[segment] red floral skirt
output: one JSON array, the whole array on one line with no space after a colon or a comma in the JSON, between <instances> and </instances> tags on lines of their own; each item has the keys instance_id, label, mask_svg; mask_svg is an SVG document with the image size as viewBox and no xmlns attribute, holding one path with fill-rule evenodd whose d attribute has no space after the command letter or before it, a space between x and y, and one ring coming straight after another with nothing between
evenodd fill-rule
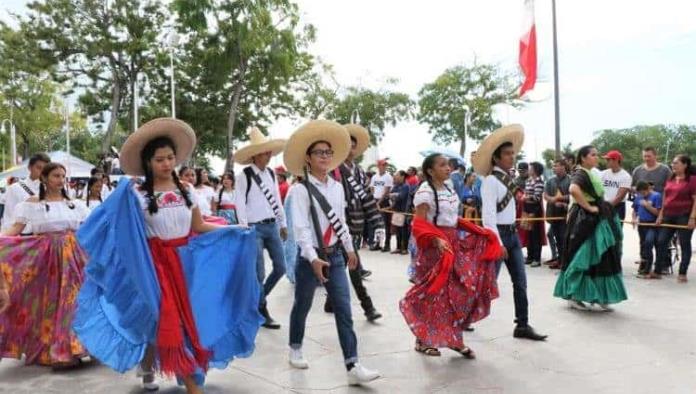
<instances>
[{"instance_id":1,"label":"red floral skirt","mask_svg":"<svg viewBox=\"0 0 696 394\"><path fill-rule=\"evenodd\" d=\"M439 228L445 233L454 249L455 261L448 278L447 284L435 294L429 294L426 279L438 273L441 268L439 251L435 248L418 249L414 277L416 283L400 302L400 309L409 327L417 338L424 346L438 348L450 347L459 348L463 346L462 332L470 324L481 320L489 315L492 300L499 296L494 262L484 261L480 258L486 246L487 237L470 233L463 239L459 239L458 231L453 228Z\"/></svg>"}]
</instances>

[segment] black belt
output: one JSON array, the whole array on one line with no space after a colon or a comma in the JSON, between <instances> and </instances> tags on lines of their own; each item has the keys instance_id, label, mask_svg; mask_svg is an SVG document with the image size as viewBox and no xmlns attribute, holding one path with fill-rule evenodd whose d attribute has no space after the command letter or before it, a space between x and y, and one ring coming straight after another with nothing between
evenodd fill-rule
<instances>
[{"instance_id":1,"label":"black belt","mask_svg":"<svg viewBox=\"0 0 696 394\"><path fill-rule=\"evenodd\" d=\"M337 243L331 246L325 247L324 246L323 250L326 255L333 255L338 253L342 253L342 245L339 243ZM315 248L318 252L319 252L319 248Z\"/></svg>"},{"instance_id":2,"label":"black belt","mask_svg":"<svg viewBox=\"0 0 696 394\"><path fill-rule=\"evenodd\" d=\"M251 225L260 224L271 224L276 222L276 219L274 218L269 218L262 220L258 222L251 223Z\"/></svg>"},{"instance_id":3,"label":"black belt","mask_svg":"<svg viewBox=\"0 0 696 394\"><path fill-rule=\"evenodd\" d=\"M502 232L506 232L511 233L516 232L516 225L514 224L498 224L497 227L498 230Z\"/></svg>"}]
</instances>

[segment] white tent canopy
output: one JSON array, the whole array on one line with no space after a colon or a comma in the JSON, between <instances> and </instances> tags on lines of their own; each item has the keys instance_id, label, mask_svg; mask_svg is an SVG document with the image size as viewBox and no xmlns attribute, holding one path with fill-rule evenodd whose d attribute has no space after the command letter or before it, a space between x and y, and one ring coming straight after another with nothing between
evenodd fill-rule
<instances>
[{"instance_id":1,"label":"white tent canopy","mask_svg":"<svg viewBox=\"0 0 696 394\"><path fill-rule=\"evenodd\" d=\"M79 178L90 178L90 171L96 166L79 158L68 154L67 152L61 151L53 151L48 154L52 161L63 164L66 168L68 177ZM0 181L10 177L25 178L29 175L28 166L29 159L23 161L20 165L14 167L4 172L0 173Z\"/></svg>"}]
</instances>

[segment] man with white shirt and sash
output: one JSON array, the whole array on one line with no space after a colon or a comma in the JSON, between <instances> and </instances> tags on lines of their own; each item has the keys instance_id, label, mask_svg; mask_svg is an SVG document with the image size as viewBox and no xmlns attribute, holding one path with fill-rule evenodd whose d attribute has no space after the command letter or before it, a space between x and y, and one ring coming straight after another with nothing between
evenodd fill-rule
<instances>
[{"instance_id":1,"label":"man with white shirt and sash","mask_svg":"<svg viewBox=\"0 0 696 394\"><path fill-rule=\"evenodd\" d=\"M481 194L482 198L482 219L484 227L488 228L496 234L504 250L504 258L497 264L498 274L504 262L513 283L513 291L515 310L515 318L516 327L513 334L514 338L521 338L539 341L545 340L547 336L536 333L529 323L526 272L520 241L517 234L515 196L517 186L509 174L509 170L513 167L516 155L520 150L524 140L524 133L522 125L508 125L493 132L484 140L477 150L473 163L475 171L483 177Z\"/></svg>"},{"instance_id":2,"label":"man with white shirt and sash","mask_svg":"<svg viewBox=\"0 0 696 394\"><path fill-rule=\"evenodd\" d=\"M283 242L287 237L287 223L284 209L280 196L278 182L272 169L268 167L271 157L277 155L284 149L286 141L282 139L267 139L257 127L249 130L250 143L245 147L237 151L234 156L235 162L248 166L236 178L236 204L239 223L253 227L256 231L258 245L257 264L257 276L262 289L259 310L265 320L263 327L270 329L279 329L280 325L271 317L267 307L266 298L285 273L285 260ZM272 271L266 279L263 250L266 249L272 261Z\"/></svg>"},{"instance_id":3,"label":"man with white shirt and sash","mask_svg":"<svg viewBox=\"0 0 696 394\"><path fill-rule=\"evenodd\" d=\"M359 364L357 349L357 337L354 330L350 302L350 287L345 269L347 261L348 269L355 270L359 262L345 218L346 199L342 184L330 177L328 173L345 160L351 148L351 141L347 130L338 123L325 120L314 120L300 127L289 139L284 156L285 166L292 174L305 177L303 182L295 184L290 191L294 234L300 250L296 270L295 298L290 318L289 362L292 367L299 369L309 369L309 364L302 354L302 348L307 317L311 307L315 290L319 284L323 284L330 296L349 385L358 385L378 379L380 374Z\"/></svg>"},{"instance_id":4,"label":"man with white shirt and sash","mask_svg":"<svg viewBox=\"0 0 696 394\"><path fill-rule=\"evenodd\" d=\"M2 219L2 226L0 230L6 230L13 226L14 220L15 209L17 205L33 196L39 196L40 176L44 166L51 161L50 157L44 153L36 153L30 159L28 164L29 174L28 178L16 182L9 187L5 194L5 204ZM26 225L21 235L31 235L32 231L29 225Z\"/></svg>"}]
</instances>

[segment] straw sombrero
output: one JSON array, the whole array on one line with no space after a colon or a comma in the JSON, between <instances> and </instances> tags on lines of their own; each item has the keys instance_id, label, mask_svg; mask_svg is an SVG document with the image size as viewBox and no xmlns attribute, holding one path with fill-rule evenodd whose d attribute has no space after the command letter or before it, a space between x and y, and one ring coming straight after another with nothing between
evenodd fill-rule
<instances>
[{"instance_id":1,"label":"straw sombrero","mask_svg":"<svg viewBox=\"0 0 696 394\"><path fill-rule=\"evenodd\" d=\"M492 161L492 156L495 150L501 145L507 142L511 143L516 154L520 151L524 140L524 130L521 124L512 124L499 128L486 137L477 150L472 162L475 172L480 175L485 176L490 174L493 166Z\"/></svg>"},{"instance_id":2,"label":"straw sombrero","mask_svg":"<svg viewBox=\"0 0 696 394\"><path fill-rule=\"evenodd\" d=\"M303 175L305 164L306 152L310 145L318 141L325 141L329 143L334 153L330 165L330 170L334 169L340 165L348 156L351 146L350 135L344 126L332 121L324 120L314 120L305 124L293 133L289 139L284 154L284 160L285 166L289 172L295 175Z\"/></svg>"},{"instance_id":3,"label":"straw sombrero","mask_svg":"<svg viewBox=\"0 0 696 394\"><path fill-rule=\"evenodd\" d=\"M174 142L176 153L176 165L181 164L189 159L196 145L196 136L194 130L186 123L180 120L172 118L156 118L144 124L128 137L122 147L119 155L120 159L121 168L126 174L134 176L141 176L145 174L141 161L141 153L146 144L150 141L158 137L168 137Z\"/></svg>"},{"instance_id":4,"label":"straw sombrero","mask_svg":"<svg viewBox=\"0 0 696 394\"><path fill-rule=\"evenodd\" d=\"M250 143L246 146L238 150L234 155L234 160L236 163L244 165L252 163L253 157L259 154L270 151L274 156L283 151L286 143L286 139L268 139L257 127L253 127L248 130L248 134L250 138Z\"/></svg>"},{"instance_id":5,"label":"straw sombrero","mask_svg":"<svg viewBox=\"0 0 696 394\"><path fill-rule=\"evenodd\" d=\"M370 144L370 136L368 130L362 126L357 124L347 124L343 126L348 130L350 136L356 139L357 143L356 148L356 156L359 156L366 151Z\"/></svg>"}]
</instances>

